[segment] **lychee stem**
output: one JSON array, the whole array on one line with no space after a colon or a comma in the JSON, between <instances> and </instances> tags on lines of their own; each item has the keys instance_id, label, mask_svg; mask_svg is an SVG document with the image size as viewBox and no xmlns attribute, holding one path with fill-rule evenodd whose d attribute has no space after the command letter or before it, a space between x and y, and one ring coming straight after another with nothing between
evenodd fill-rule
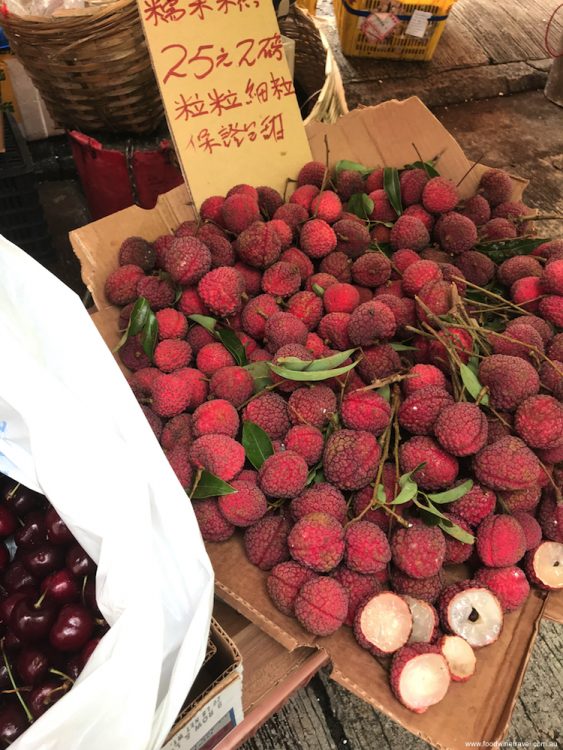
<instances>
[{"instance_id":1,"label":"lychee stem","mask_svg":"<svg viewBox=\"0 0 563 750\"><path fill-rule=\"evenodd\" d=\"M330 151L328 137L325 133L324 139L325 151L325 174L321 185L320 192L324 191L328 182L330 178L329 161Z\"/></svg>"},{"instance_id":2,"label":"lychee stem","mask_svg":"<svg viewBox=\"0 0 563 750\"><path fill-rule=\"evenodd\" d=\"M485 154L483 152L480 157L475 161L473 163L467 170L463 175L459 181L457 182L456 187L459 187L461 184L467 177L475 168L481 161Z\"/></svg>"},{"instance_id":3,"label":"lychee stem","mask_svg":"<svg viewBox=\"0 0 563 750\"><path fill-rule=\"evenodd\" d=\"M199 468L196 473L195 479L191 490L190 495L193 495L200 481L202 475L203 469Z\"/></svg>"},{"instance_id":4,"label":"lychee stem","mask_svg":"<svg viewBox=\"0 0 563 750\"><path fill-rule=\"evenodd\" d=\"M458 277L453 277L454 279L464 283L469 286L494 299L495 299L504 304L514 308L522 314L528 315L529 311L526 310L522 307L512 302L493 292L471 282L464 278ZM467 300L471 303L473 301Z\"/></svg>"}]
</instances>

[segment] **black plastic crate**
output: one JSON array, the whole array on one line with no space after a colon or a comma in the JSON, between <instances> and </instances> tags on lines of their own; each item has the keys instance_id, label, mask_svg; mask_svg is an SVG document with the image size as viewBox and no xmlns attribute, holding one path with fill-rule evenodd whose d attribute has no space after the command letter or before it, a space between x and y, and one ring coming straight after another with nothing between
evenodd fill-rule
<instances>
[{"instance_id":1,"label":"black plastic crate","mask_svg":"<svg viewBox=\"0 0 563 750\"><path fill-rule=\"evenodd\" d=\"M37 259L45 260L52 252L48 231L38 194L33 162L28 148L12 115L3 113L4 127L5 152L0 154L0 233Z\"/></svg>"}]
</instances>

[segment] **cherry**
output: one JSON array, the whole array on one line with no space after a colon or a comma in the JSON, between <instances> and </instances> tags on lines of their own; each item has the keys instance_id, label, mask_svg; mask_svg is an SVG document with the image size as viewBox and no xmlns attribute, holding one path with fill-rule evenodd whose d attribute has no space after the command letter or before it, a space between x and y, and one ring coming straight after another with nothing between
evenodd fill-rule
<instances>
[{"instance_id":1,"label":"cherry","mask_svg":"<svg viewBox=\"0 0 563 750\"><path fill-rule=\"evenodd\" d=\"M27 696L26 702L34 718L37 718L44 713L52 705L60 699L69 688L70 684L65 683L63 684L52 681L48 681L34 688Z\"/></svg>"},{"instance_id":2,"label":"cherry","mask_svg":"<svg viewBox=\"0 0 563 750\"><path fill-rule=\"evenodd\" d=\"M6 597L0 604L0 622L7 623L11 614L12 610L16 603L26 598L31 595L34 595L35 589L30 588L15 592Z\"/></svg>"},{"instance_id":3,"label":"cherry","mask_svg":"<svg viewBox=\"0 0 563 750\"><path fill-rule=\"evenodd\" d=\"M23 711L17 703L9 703L0 710L0 745L5 748L15 741L29 726L28 721Z\"/></svg>"},{"instance_id":4,"label":"cherry","mask_svg":"<svg viewBox=\"0 0 563 750\"><path fill-rule=\"evenodd\" d=\"M85 645L81 651L80 655L83 661L83 665L85 665L98 645L101 639L99 638L91 638Z\"/></svg>"},{"instance_id":5,"label":"cherry","mask_svg":"<svg viewBox=\"0 0 563 750\"><path fill-rule=\"evenodd\" d=\"M75 654L69 658L64 669L65 673L69 675L73 680L77 679L85 666L84 661L81 654Z\"/></svg>"},{"instance_id":6,"label":"cherry","mask_svg":"<svg viewBox=\"0 0 563 750\"><path fill-rule=\"evenodd\" d=\"M32 511L23 518L23 525L18 529L14 535L14 539L18 548L25 549L39 545L46 541L46 534L45 517L43 513L39 511Z\"/></svg>"},{"instance_id":7,"label":"cherry","mask_svg":"<svg viewBox=\"0 0 563 750\"><path fill-rule=\"evenodd\" d=\"M44 652L34 647L29 647L22 650L16 658L15 663L17 671L25 686L35 685L45 677L49 668L49 662Z\"/></svg>"},{"instance_id":8,"label":"cherry","mask_svg":"<svg viewBox=\"0 0 563 750\"><path fill-rule=\"evenodd\" d=\"M69 545L75 541L71 531L60 517L56 510L52 507L50 507L45 514L45 523L47 531L47 538L51 543L59 545Z\"/></svg>"},{"instance_id":9,"label":"cherry","mask_svg":"<svg viewBox=\"0 0 563 750\"><path fill-rule=\"evenodd\" d=\"M4 572L3 581L4 586L8 592L12 592L36 586L36 580L28 571L20 561L13 561Z\"/></svg>"},{"instance_id":10,"label":"cherry","mask_svg":"<svg viewBox=\"0 0 563 750\"><path fill-rule=\"evenodd\" d=\"M28 571L38 579L42 579L60 568L63 563L63 552L60 547L48 543L44 543L32 548L24 550L22 554L21 561Z\"/></svg>"},{"instance_id":11,"label":"cherry","mask_svg":"<svg viewBox=\"0 0 563 750\"><path fill-rule=\"evenodd\" d=\"M8 630L4 638L4 647L7 652L15 652L19 651L22 646L22 642L19 637L9 630Z\"/></svg>"},{"instance_id":12,"label":"cherry","mask_svg":"<svg viewBox=\"0 0 563 750\"><path fill-rule=\"evenodd\" d=\"M96 569L96 566L94 562L77 542L69 548L66 557L66 565L76 577L81 578L95 573Z\"/></svg>"},{"instance_id":13,"label":"cherry","mask_svg":"<svg viewBox=\"0 0 563 750\"><path fill-rule=\"evenodd\" d=\"M33 597L27 597L14 605L8 623L12 633L18 637L22 642L29 643L38 641L46 637L57 616L57 608L54 603L40 599L34 602Z\"/></svg>"},{"instance_id":14,"label":"cherry","mask_svg":"<svg viewBox=\"0 0 563 750\"><path fill-rule=\"evenodd\" d=\"M0 661L0 690L12 689L12 684L9 677L8 670L2 658Z\"/></svg>"},{"instance_id":15,"label":"cherry","mask_svg":"<svg viewBox=\"0 0 563 750\"><path fill-rule=\"evenodd\" d=\"M2 504L0 507L0 537L4 538L12 535L18 527L18 523L17 518L13 511L7 506Z\"/></svg>"},{"instance_id":16,"label":"cherry","mask_svg":"<svg viewBox=\"0 0 563 750\"><path fill-rule=\"evenodd\" d=\"M45 508L45 496L30 489L21 484L17 484L9 491L4 496L7 504L20 517L34 510L39 510Z\"/></svg>"},{"instance_id":17,"label":"cherry","mask_svg":"<svg viewBox=\"0 0 563 750\"><path fill-rule=\"evenodd\" d=\"M0 542L0 571L6 570L10 563L10 553L7 546L4 542Z\"/></svg>"},{"instance_id":18,"label":"cherry","mask_svg":"<svg viewBox=\"0 0 563 750\"><path fill-rule=\"evenodd\" d=\"M47 592L47 598L59 604L66 604L78 600L80 596L80 591L76 579L68 569L64 568L51 574L41 582L41 592Z\"/></svg>"},{"instance_id":19,"label":"cherry","mask_svg":"<svg viewBox=\"0 0 563 750\"><path fill-rule=\"evenodd\" d=\"M88 641L94 629L94 619L88 610L80 604L68 604L63 607L59 613L49 633L49 639L52 646L64 652L69 651L76 651L82 648Z\"/></svg>"}]
</instances>

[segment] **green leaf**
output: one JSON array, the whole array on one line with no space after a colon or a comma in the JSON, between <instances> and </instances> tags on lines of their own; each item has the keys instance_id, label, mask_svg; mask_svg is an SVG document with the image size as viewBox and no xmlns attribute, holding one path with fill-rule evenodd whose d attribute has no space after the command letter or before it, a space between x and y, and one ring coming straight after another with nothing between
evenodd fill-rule
<instances>
[{"instance_id":1,"label":"green leaf","mask_svg":"<svg viewBox=\"0 0 563 750\"><path fill-rule=\"evenodd\" d=\"M396 168L386 167L384 170L384 190L391 205L399 217L403 211L402 207L399 176L399 172Z\"/></svg>"},{"instance_id":2,"label":"green leaf","mask_svg":"<svg viewBox=\"0 0 563 750\"><path fill-rule=\"evenodd\" d=\"M474 372L466 365L462 363L460 366L460 373L462 380L464 386L470 395L475 399L477 398L483 387ZM489 397L486 393L482 398L480 402L487 406L489 402Z\"/></svg>"},{"instance_id":3,"label":"green leaf","mask_svg":"<svg viewBox=\"0 0 563 750\"><path fill-rule=\"evenodd\" d=\"M359 163L347 160L341 160L336 163L335 167L335 171L337 175L344 171L352 171L359 172L363 178L370 174L373 170L367 168L363 165Z\"/></svg>"},{"instance_id":4,"label":"green leaf","mask_svg":"<svg viewBox=\"0 0 563 750\"><path fill-rule=\"evenodd\" d=\"M541 244L548 241L546 238L517 238L513 239L503 240L498 241L484 242L477 244L474 249L488 256L496 263L500 263L504 260L517 255L529 255L537 247Z\"/></svg>"},{"instance_id":5,"label":"green leaf","mask_svg":"<svg viewBox=\"0 0 563 750\"><path fill-rule=\"evenodd\" d=\"M242 444L245 450L246 456L255 469L259 470L266 459L274 453L272 442L266 432L256 424L250 421L243 422L242 439Z\"/></svg>"},{"instance_id":6,"label":"green leaf","mask_svg":"<svg viewBox=\"0 0 563 750\"><path fill-rule=\"evenodd\" d=\"M158 325L156 317L150 309L148 318L144 326L141 337L141 341L143 350L147 356L152 361L158 337Z\"/></svg>"},{"instance_id":7,"label":"green leaf","mask_svg":"<svg viewBox=\"0 0 563 750\"><path fill-rule=\"evenodd\" d=\"M415 472L422 468L426 465L426 462L421 462L421 463L414 468L414 469L409 472L404 474L399 477L399 483L400 487L404 487L407 483L411 481L411 479Z\"/></svg>"},{"instance_id":8,"label":"green leaf","mask_svg":"<svg viewBox=\"0 0 563 750\"><path fill-rule=\"evenodd\" d=\"M357 361L343 367L322 371L311 371L307 370L302 372L294 371L275 365L270 362L268 364L269 368L278 375L288 380L303 382L313 382L325 380L344 374L354 368L359 363Z\"/></svg>"},{"instance_id":9,"label":"green leaf","mask_svg":"<svg viewBox=\"0 0 563 750\"><path fill-rule=\"evenodd\" d=\"M322 470L318 470L315 475L314 479L314 483L316 484L325 482L325 476L323 471Z\"/></svg>"},{"instance_id":10,"label":"green leaf","mask_svg":"<svg viewBox=\"0 0 563 750\"><path fill-rule=\"evenodd\" d=\"M357 216L362 219L367 220L370 216L374 209L374 201L365 193L355 193L349 198L347 205L347 211Z\"/></svg>"},{"instance_id":11,"label":"green leaf","mask_svg":"<svg viewBox=\"0 0 563 750\"><path fill-rule=\"evenodd\" d=\"M442 519L449 520L443 513L436 508L429 502L426 504L421 503L415 496L413 500L416 506L425 511L437 517Z\"/></svg>"},{"instance_id":12,"label":"green leaf","mask_svg":"<svg viewBox=\"0 0 563 750\"><path fill-rule=\"evenodd\" d=\"M473 488L473 480L469 479L458 486L444 492L432 494L428 494L427 497L431 499L433 503L443 504L453 502L459 499L468 493Z\"/></svg>"},{"instance_id":13,"label":"green leaf","mask_svg":"<svg viewBox=\"0 0 563 750\"><path fill-rule=\"evenodd\" d=\"M236 364L240 366L243 366L247 364L246 350L245 349L235 332L230 329L217 326L215 329L215 334L220 341L231 354L235 360Z\"/></svg>"},{"instance_id":14,"label":"green leaf","mask_svg":"<svg viewBox=\"0 0 563 750\"><path fill-rule=\"evenodd\" d=\"M468 544L473 544L476 538L452 522L448 519L440 519L437 525L446 533L461 542Z\"/></svg>"},{"instance_id":15,"label":"green leaf","mask_svg":"<svg viewBox=\"0 0 563 750\"><path fill-rule=\"evenodd\" d=\"M338 367L350 357L358 349L354 348L339 352L338 352L328 357L317 359L307 363L307 371L312 372L325 370L329 370L333 368Z\"/></svg>"},{"instance_id":16,"label":"green leaf","mask_svg":"<svg viewBox=\"0 0 563 750\"><path fill-rule=\"evenodd\" d=\"M148 300L143 297L139 297L136 302L132 310L127 331L128 337L138 334L144 327L149 317L151 310Z\"/></svg>"},{"instance_id":17,"label":"green leaf","mask_svg":"<svg viewBox=\"0 0 563 750\"><path fill-rule=\"evenodd\" d=\"M376 497L379 502L385 504L387 504L387 498L383 484L379 484L377 488Z\"/></svg>"},{"instance_id":18,"label":"green leaf","mask_svg":"<svg viewBox=\"0 0 563 750\"><path fill-rule=\"evenodd\" d=\"M398 505L403 504L410 501L417 495L418 491L418 487L416 483L408 480L402 488L399 494L392 500L391 505Z\"/></svg>"},{"instance_id":19,"label":"green leaf","mask_svg":"<svg viewBox=\"0 0 563 750\"><path fill-rule=\"evenodd\" d=\"M284 357L277 358L277 364L291 370L298 371L302 371L306 369L312 362L307 360L302 360L296 357L288 356Z\"/></svg>"},{"instance_id":20,"label":"green leaf","mask_svg":"<svg viewBox=\"0 0 563 750\"><path fill-rule=\"evenodd\" d=\"M398 352L403 351L412 351L416 350L416 347L411 346L397 342L393 342L392 341L391 346L394 350Z\"/></svg>"},{"instance_id":21,"label":"green leaf","mask_svg":"<svg viewBox=\"0 0 563 750\"><path fill-rule=\"evenodd\" d=\"M217 324L217 320L211 317L197 314L193 314L188 316L188 320L189 319L197 323L210 332L215 334L215 328Z\"/></svg>"},{"instance_id":22,"label":"green leaf","mask_svg":"<svg viewBox=\"0 0 563 750\"><path fill-rule=\"evenodd\" d=\"M203 470L198 483L195 489L190 496L193 499L202 499L226 495L235 493L238 491L230 485L208 471Z\"/></svg>"},{"instance_id":23,"label":"green leaf","mask_svg":"<svg viewBox=\"0 0 563 750\"><path fill-rule=\"evenodd\" d=\"M388 402L390 402L390 399L391 393L389 384L384 386L376 390L376 394L377 393Z\"/></svg>"},{"instance_id":24,"label":"green leaf","mask_svg":"<svg viewBox=\"0 0 563 750\"><path fill-rule=\"evenodd\" d=\"M440 176L434 165L432 161L417 161L410 164L406 167L412 168L416 168L423 169L430 178Z\"/></svg>"},{"instance_id":25,"label":"green leaf","mask_svg":"<svg viewBox=\"0 0 563 750\"><path fill-rule=\"evenodd\" d=\"M262 391L271 384L270 370L266 361L259 361L243 366L252 376L254 383L254 393L258 393Z\"/></svg>"}]
</instances>

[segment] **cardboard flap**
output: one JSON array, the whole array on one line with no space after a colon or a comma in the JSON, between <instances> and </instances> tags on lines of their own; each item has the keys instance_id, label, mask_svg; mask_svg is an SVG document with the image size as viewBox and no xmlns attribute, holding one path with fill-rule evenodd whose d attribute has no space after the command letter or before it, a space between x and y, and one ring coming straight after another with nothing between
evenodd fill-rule
<instances>
[{"instance_id":1,"label":"cardboard flap","mask_svg":"<svg viewBox=\"0 0 563 750\"><path fill-rule=\"evenodd\" d=\"M267 573L251 564L245 554L242 537L237 535L225 543L207 543L206 548L215 572L216 582L216 590L221 598L232 607L258 626L274 639L290 651L303 646L315 646L319 640L303 629L295 619L284 615L274 607L267 593L266 586Z\"/></svg>"},{"instance_id":2,"label":"cardboard flap","mask_svg":"<svg viewBox=\"0 0 563 750\"><path fill-rule=\"evenodd\" d=\"M368 167L402 167L419 159L418 152L425 161L440 156L435 168L442 174L457 183L464 178L458 188L463 199L475 194L481 175L489 168L483 165L477 165L467 174L473 163L465 155L455 139L429 110L417 96L402 101L392 100L376 106L357 109L342 117L334 124L314 122L306 126L314 159L326 163L326 151L328 143L330 167L343 158L361 163ZM526 180L513 175L514 185L513 200L520 199L527 184Z\"/></svg>"},{"instance_id":3,"label":"cardboard flap","mask_svg":"<svg viewBox=\"0 0 563 750\"><path fill-rule=\"evenodd\" d=\"M563 591L553 591L548 594L543 616L560 624L563 624Z\"/></svg>"},{"instance_id":4,"label":"cardboard flap","mask_svg":"<svg viewBox=\"0 0 563 750\"><path fill-rule=\"evenodd\" d=\"M82 280L90 292L98 311L110 307L104 292L105 279L118 265L117 259L120 246L125 239L131 236L138 236L152 242L162 234L170 234L181 222L196 218L189 200L186 187L182 185L160 196L154 209L146 210L135 205L73 231L69 235L73 249L81 263Z\"/></svg>"},{"instance_id":5,"label":"cardboard flap","mask_svg":"<svg viewBox=\"0 0 563 750\"><path fill-rule=\"evenodd\" d=\"M333 661L331 678L426 741L445 750L466 750L468 742L492 742L500 740L505 734L538 630L544 599L540 591L533 592L521 610L506 615L502 634L497 642L483 650L476 650L477 661L475 675L466 683L452 683L443 701L421 714L416 714L403 707L393 696L388 682L388 667L359 648L350 629L342 628L336 635L324 640L324 645Z\"/></svg>"}]
</instances>

